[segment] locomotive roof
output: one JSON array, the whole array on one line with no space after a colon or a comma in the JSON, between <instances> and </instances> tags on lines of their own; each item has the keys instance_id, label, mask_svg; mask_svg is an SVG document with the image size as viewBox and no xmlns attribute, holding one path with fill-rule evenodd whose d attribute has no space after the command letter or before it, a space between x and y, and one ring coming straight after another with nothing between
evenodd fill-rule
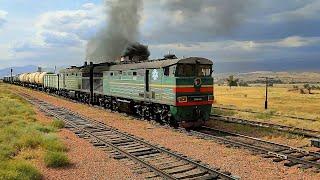
<instances>
[{"instance_id":1,"label":"locomotive roof","mask_svg":"<svg viewBox=\"0 0 320 180\"><path fill-rule=\"evenodd\" d=\"M214 63L210 60L205 58L195 57L188 57L190 58L177 59L159 60L150 61L146 62L136 63L128 64L124 64L112 65L109 70L120 70L139 69L153 69L166 67L171 66L177 64L194 64L198 63L207 65L211 65Z\"/></svg>"},{"instance_id":2,"label":"locomotive roof","mask_svg":"<svg viewBox=\"0 0 320 180\"><path fill-rule=\"evenodd\" d=\"M110 70L115 70L146 69L153 69L166 67L171 66L177 64L194 64L198 63L207 65L211 65L214 63L210 60L205 58L197 57L188 57L190 58L176 59L156 60L152 60L150 61L137 63L119 64L106 63L96 64L95 65L94 71L97 72L105 71ZM90 69L90 68L89 64L88 66L77 67L73 66L69 68L61 70L60 73L72 73L79 72L88 73Z\"/></svg>"}]
</instances>

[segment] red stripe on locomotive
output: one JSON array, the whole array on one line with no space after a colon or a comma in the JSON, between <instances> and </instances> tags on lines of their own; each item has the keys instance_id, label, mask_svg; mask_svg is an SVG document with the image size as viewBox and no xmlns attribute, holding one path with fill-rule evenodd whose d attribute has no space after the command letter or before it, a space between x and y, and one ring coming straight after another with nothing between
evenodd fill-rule
<instances>
[{"instance_id":1,"label":"red stripe on locomotive","mask_svg":"<svg viewBox=\"0 0 320 180\"><path fill-rule=\"evenodd\" d=\"M197 92L208 93L212 93L214 89L213 87L202 87L198 89L194 87L175 87L177 88L173 88L173 92L176 93L193 93Z\"/></svg>"},{"instance_id":2,"label":"red stripe on locomotive","mask_svg":"<svg viewBox=\"0 0 320 180\"><path fill-rule=\"evenodd\" d=\"M176 102L176 106L193 106L208 105L212 105L213 103L213 101L195 101L191 102Z\"/></svg>"}]
</instances>

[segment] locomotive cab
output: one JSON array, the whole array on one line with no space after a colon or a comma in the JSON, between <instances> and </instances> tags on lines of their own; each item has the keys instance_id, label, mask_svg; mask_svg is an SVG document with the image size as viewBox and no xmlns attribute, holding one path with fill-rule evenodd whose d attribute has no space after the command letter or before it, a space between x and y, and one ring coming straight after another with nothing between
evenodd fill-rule
<instances>
[{"instance_id":1,"label":"locomotive cab","mask_svg":"<svg viewBox=\"0 0 320 180\"><path fill-rule=\"evenodd\" d=\"M202 58L188 58L180 61L174 66L175 72L174 70L175 82L176 86L174 91L176 98L175 106L171 106L171 112L175 120L183 127L195 127L203 125L209 118L211 111L212 105L214 98L213 94L212 61Z\"/></svg>"}]
</instances>

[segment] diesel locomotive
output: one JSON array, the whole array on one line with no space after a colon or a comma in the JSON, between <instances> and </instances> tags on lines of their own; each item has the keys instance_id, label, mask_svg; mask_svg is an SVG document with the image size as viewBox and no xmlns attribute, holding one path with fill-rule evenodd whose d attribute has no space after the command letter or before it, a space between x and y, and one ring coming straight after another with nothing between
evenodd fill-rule
<instances>
[{"instance_id":1,"label":"diesel locomotive","mask_svg":"<svg viewBox=\"0 0 320 180\"><path fill-rule=\"evenodd\" d=\"M23 74L13 77L6 77L4 81L52 93L82 102L94 105L98 105L112 110L132 114L147 119L155 119L160 122L189 128L200 126L209 118L214 98L213 90L212 61L201 57L179 58L166 58L158 60L151 60L140 62L102 63L101 64L87 63L80 67L73 66L62 70L58 73L52 73L40 72Z\"/></svg>"}]
</instances>

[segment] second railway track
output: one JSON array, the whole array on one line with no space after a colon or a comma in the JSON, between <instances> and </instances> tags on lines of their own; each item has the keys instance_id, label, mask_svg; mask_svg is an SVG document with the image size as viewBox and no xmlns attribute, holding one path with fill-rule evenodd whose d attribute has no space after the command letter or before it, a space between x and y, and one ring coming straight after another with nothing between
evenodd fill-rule
<instances>
[{"instance_id":1,"label":"second railway track","mask_svg":"<svg viewBox=\"0 0 320 180\"><path fill-rule=\"evenodd\" d=\"M211 119L215 120L216 121L220 121L228 123L233 123L245 125L249 125L255 127L271 128L280 131L285 132L302 136L309 138L320 138L320 131L311 130L307 129L300 128L289 126L282 125L278 124L261 122L256 121L237 118L227 116L215 115L211 115Z\"/></svg>"},{"instance_id":2,"label":"second railway track","mask_svg":"<svg viewBox=\"0 0 320 180\"><path fill-rule=\"evenodd\" d=\"M289 167L293 166L298 165L302 168L315 168L316 172L320 170L320 152L313 152L298 148L292 147L286 145L264 140L244 135L226 131L224 131L204 126L195 131L189 132L202 138L216 140L225 144L228 144L232 146L245 148L250 150L256 152L266 158L273 158L273 162L280 162L285 161L284 165Z\"/></svg>"},{"instance_id":3,"label":"second railway track","mask_svg":"<svg viewBox=\"0 0 320 180\"><path fill-rule=\"evenodd\" d=\"M19 95L23 96L26 100L40 108L44 112L54 117L62 120L66 123L66 127L82 138L89 139L93 145L107 151L111 151L115 159L128 159L138 166L137 171L142 174L145 178L181 179L238 179L238 178L230 175L230 173L223 172L218 169L210 167L195 160L193 160L185 156L162 147L153 144L129 134L120 131L101 122L81 116L64 108L58 107L20 92Z\"/></svg>"}]
</instances>

